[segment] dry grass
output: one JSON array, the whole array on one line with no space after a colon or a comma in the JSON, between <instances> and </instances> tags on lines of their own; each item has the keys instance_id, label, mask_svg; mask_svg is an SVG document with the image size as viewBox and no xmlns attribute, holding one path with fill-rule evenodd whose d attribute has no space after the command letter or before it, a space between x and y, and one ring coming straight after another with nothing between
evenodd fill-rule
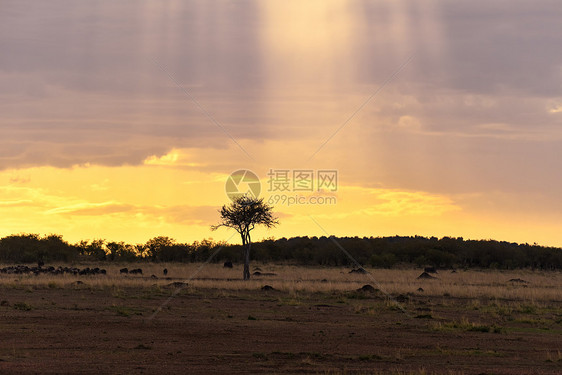
<instances>
[{"instance_id":1,"label":"dry grass","mask_svg":"<svg viewBox=\"0 0 562 375\"><path fill-rule=\"evenodd\" d=\"M414 293L430 296L442 296L462 298L479 298L502 299L533 303L559 300L562 286L562 273L525 270L513 271L459 271L455 274L448 271L441 271L435 276L439 279L425 280L416 279L422 271L412 269L406 270L367 269L371 274L350 274L348 268L331 268L265 264L252 264L252 272L257 266L264 273L275 273L271 276L255 276L249 281L241 280L242 268L239 264L232 269L224 268L218 264L169 264L138 263L134 264L82 264L77 266L81 268L98 266L107 269L107 275L89 276L55 275L16 275L0 274L0 287L67 288L80 279L87 286L93 288L116 287L161 287L176 281L188 282L192 288L215 289L229 291L258 289L267 284L278 290L295 293L302 292L315 292L328 293L352 291L367 283L392 295ZM121 275L118 270L123 267L143 269L143 275ZM527 283L508 282L510 279L524 279ZM166 278L162 272L165 267L169 270ZM421 287L424 292L416 292ZM151 278L152 274L159 278Z\"/></svg>"},{"instance_id":2,"label":"dry grass","mask_svg":"<svg viewBox=\"0 0 562 375\"><path fill-rule=\"evenodd\" d=\"M399 370L381 371L375 370L367 372L360 372L356 374L360 375L419 375L424 375L443 374L443 372L429 372L423 368L421 368L416 371L403 371ZM447 375L463 375L466 373L462 371L455 371L451 370L444 373ZM349 373L345 371L341 372L334 372L330 371L324 373L327 375L345 375Z\"/></svg>"}]
</instances>

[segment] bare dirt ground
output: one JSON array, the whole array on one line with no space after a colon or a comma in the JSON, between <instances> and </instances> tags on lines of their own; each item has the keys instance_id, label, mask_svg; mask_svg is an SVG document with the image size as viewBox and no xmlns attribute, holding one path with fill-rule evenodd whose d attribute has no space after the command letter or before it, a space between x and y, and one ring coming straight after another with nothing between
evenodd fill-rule
<instances>
[{"instance_id":1,"label":"bare dirt ground","mask_svg":"<svg viewBox=\"0 0 562 375\"><path fill-rule=\"evenodd\" d=\"M90 287L88 278L82 278L84 284L52 284L48 286L0 285L0 316L0 374L93 373L130 374L238 374L257 373L280 374L410 374L560 374L562 370L562 299L534 303L488 298L462 298L446 295L428 295L423 292L395 295L399 305L380 292L340 292L237 290L187 287L176 293L174 287L151 286L125 287L114 286ZM158 310L173 295L169 303Z\"/></svg>"}]
</instances>

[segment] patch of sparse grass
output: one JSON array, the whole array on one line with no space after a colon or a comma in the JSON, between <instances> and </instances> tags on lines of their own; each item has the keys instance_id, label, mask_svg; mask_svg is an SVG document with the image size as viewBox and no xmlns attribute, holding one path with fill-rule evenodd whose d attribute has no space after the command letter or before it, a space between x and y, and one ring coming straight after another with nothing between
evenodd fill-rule
<instances>
[{"instance_id":1,"label":"patch of sparse grass","mask_svg":"<svg viewBox=\"0 0 562 375\"><path fill-rule=\"evenodd\" d=\"M439 345L437 345L435 349L428 352L427 355L436 355L459 356L475 356L498 357L503 357L506 355L502 353L494 350L469 349L464 349L444 348Z\"/></svg>"},{"instance_id":2,"label":"patch of sparse grass","mask_svg":"<svg viewBox=\"0 0 562 375\"><path fill-rule=\"evenodd\" d=\"M551 362L558 363L562 362L562 353L559 349L558 351L554 353L554 354L549 351L547 353L545 362Z\"/></svg>"},{"instance_id":3,"label":"patch of sparse grass","mask_svg":"<svg viewBox=\"0 0 562 375\"><path fill-rule=\"evenodd\" d=\"M126 297L125 291L122 289L118 287L113 287L111 293L112 297L123 299L127 298Z\"/></svg>"},{"instance_id":4,"label":"patch of sparse grass","mask_svg":"<svg viewBox=\"0 0 562 375\"><path fill-rule=\"evenodd\" d=\"M505 356L505 355L501 353L494 350L488 350L472 349L474 350L469 350L464 352L465 355L470 356L476 356L495 357L501 357Z\"/></svg>"},{"instance_id":5,"label":"patch of sparse grass","mask_svg":"<svg viewBox=\"0 0 562 375\"><path fill-rule=\"evenodd\" d=\"M379 356L381 355L373 354L368 354L364 355L359 355L357 359L361 361L378 361L383 360L383 357Z\"/></svg>"},{"instance_id":6,"label":"patch of sparse grass","mask_svg":"<svg viewBox=\"0 0 562 375\"><path fill-rule=\"evenodd\" d=\"M67 309L77 311L81 310L85 310L84 308L80 308L76 303L71 307Z\"/></svg>"},{"instance_id":7,"label":"patch of sparse grass","mask_svg":"<svg viewBox=\"0 0 562 375\"><path fill-rule=\"evenodd\" d=\"M388 371L388 370L384 371L376 370L365 372L360 372L357 374L364 375L424 375L429 375L444 374L441 372L429 372L423 368L419 368L421 369L408 371L396 370L396 369ZM349 373L346 371L329 371L322 374L329 375L345 375ZM450 375L465 375L465 372L461 371L456 371L450 370L445 374Z\"/></svg>"},{"instance_id":8,"label":"patch of sparse grass","mask_svg":"<svg viewBox=\"0 0 562 375\"><path fill-rule=\"evenodd\" d=\"M300 299L293 297L280 297L278 300L278 301L277 305L280 306L286 305L287 306L298 306L302 305L302 301Z\"/></svg>"},{"instance_id":9,"label":"patch of sparse grass","mask_svg":"<svg viewBox=\"0 0 562 375\"><path fill-rule=\"evenodd\" d=\"M481 306L480 301L478 300L472 300L469 305L468 308L474 310L480 310Z\"/></svg>"},{"instance_id":10,"label":"patch of sparse grass","mask_svg":"<svg viewBox=\"0 0 562 375\"><path fill-rule=\"evenodd\" d=\"M496 302L493 303L485 306L481 307L481 312L488 313L494 316L508 318L512 316L513 312L513 308L510 306L506 304L500 304Z\"/></svg>"},{"instance_id":11,"label":"patch of sparse grass","mask_svg":"<svg viewBox=\"0 0 562 375\"><path fill-rule=\"evenodd\" d=\"M354 306L354 311L356 314L375 315L377 314L378 310L375 306L364 306L361 304L359 304Z\"/></svg>"},{"instance_id":12,"label":"patch of sparse grass","mask_svg":"<svg viewBox=\"0 0 562 375\"><path fill-rule=\"evenodd\" d=\"M531 304L520 304L516 309L516 311L521 313L528 314L537 314L538 308L538 306Z\"/></svg>"},{"instance_id":13,"label":"patch of sparse grass","mask_svg":"<svg viewBox=\"0 0 562 375\"><path fill-rule=\"evenodd\" d=\"M485 332L483 333L490 332L492 329L493 328L487 325L484 325L472 323L472 324L466 327L460 327L467 331L476 332Z\"/></svg>"},{"instance_id":14,"label":"patch of sparse grass","mask_svg":"<svg viewBox=\"0 0 562 375\"><path fill-rule=\"evenodd\" d=\"M270 353L272 354L270 355L282 356L288 359L294 359L296 356L296 354L291 352L284 352L278 351L274 351Z\"/></svg>"},{"instance_id":15,"label":"patch of sparse grass","mask_svg":"<svg viewBox=\"0 0 562 375\"><path fill-rule=\"evenodd\" d=\"M439 331L445 331L458 330L470 332L497 333L501 333L504 331L502 327L496 326L490 326L488 325L471 322L464 318L459 321L444 322L446 323L439 322L433 325L433 329Z\"/></svg>"},{"instance_id":16,"label":"patch of sparse grass","mask_svg":"<svg viewBox=\"0 0 562 375\"><path fill-rule=\"evenodd\" d=\"M392 311L401 311L403 307L401 306L405 303L400 301L392 299L387 299L383 304L383 305L387 310Z\"/></svg>"},{"instance_id":17,"label":"patch of sparse grass","mask_svg":"<svg viewBox=\"0 0 562 375\"><path fill-rule=\"evenodd\" d=\"M262 352L254 352L256 353L252 353L252 357L258 359L263 360L267 360L267 354Z\"/></svg>"},{"instance_id":18,"label":"patch of sparse grass","mask_svg":"<svg viewBox=\"0 0 562 375\"><path fill-rule=\"evenodd\" d=\"M311 357L306 357L301 360L301 364L304 365L312 366L316 365L316 364Z\"/></svg>"},{"instance_id":19,"label":"patch of sparse grass","mask_svg":"<svg viewBox=\"0 0 562 375\"><path fill-rule=\"evenodd\" d=\"M559 329L552 329L549 327L538 327L534 326L524 327L518 326L520 327L509 327L504 330L509 333L518 333L547 334L551 334L558 335L562 334L562 331Z\"/></svg>"},{"instance_id":20,"label":"patch of sparse grass","mask_svg":"<svg viewBox=\"0 0 562 375\"><path fill-rule=\"evenodd\" d=\"M29 311L33 309L34 308L30 305L26 303L23 302L13 303L13 308L17 310L25 311Z\"/></svg>"},{"instance_id":21,"label":"patch of sparse grass","mask_svg":"<svg viewBox=\"0 0 562 375\"><path fill-rule=\"evenodd\" d=\"M430 314L419 314L414 317L417 319L433 319L433 316Z\"/></svg>"},{"instance_id":22,"label":"patch of sparse grass","mask_svg":"<svg viewBox=\"0 0 562 375\"><path fill-rule=\"evenodd\" d=\"M361 300L369 298L369 296L364 292L353 291L345 294L345 297L348 299L356 299Z\"/></svg>"},{"instance_id":23,"label":"patch of sparse grass","mask_svg":"<svg viewBox=\"0 0 562 375\"><path fill-rule=\"evenodd\" d=\"M545 319L540 319L526 317L515 319L514 318L513 322L516 323L530 324L534 326L542 326L549 325L553 322L552 321Z\"/></svg>"},{"instance_id":24,"label":"patch of sparse grass","mask_svg":"<svg viewBox=\"0 0 562 375\"><path fill-rule=\"evenodd\" d=\"M304 357L313 359L318 360L326 359L330 357L330 355L328 354L324 354L316 352L300 352L299 355Z\"/></svg>"},{"instance_id":25,"label":"patch of sparse grass","mask_svg":"<svg viewBox=\"0 0 562 375\"><path fill-rule=\"evenodd\" d=\"M129 317L135 315L142 315L142 312L137 309L134 309L130 307L124 306L113 305L108 309L114 312L119 316L125 317Z\"/></svg>"},{"instance_id":26,"label":"patch of sparse grass","mask_svg":"<svg viewBox=\"0 0 562 375\"><path fill-rule=\"evenodd\" d=\"M161 297L166 294L165 293L159 285L155 284L153 285L152 285L148 288L142 290L142 294L141 298L146 299L152 299L160 297Z\"/></svg>"},{"instance_id":27,"label":"patch of sparse grass","mask_svg":"<svg viewBox=\"0 0 562 375\"><path fill-rule=\"evenodd\" d=\"M151 350L152 348L151 346L142 344L140 344L135 347L132 349L141 350Z\"/></svg>"}]
</instances>

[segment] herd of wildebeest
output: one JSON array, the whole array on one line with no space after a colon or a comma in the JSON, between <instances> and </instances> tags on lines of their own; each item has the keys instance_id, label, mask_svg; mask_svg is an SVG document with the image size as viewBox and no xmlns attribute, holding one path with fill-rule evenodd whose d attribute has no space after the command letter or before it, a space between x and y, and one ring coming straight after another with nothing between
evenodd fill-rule
<instances>
[{"instance_id":1,"label":"herd of wildebeest","mask_svg":"<svg viewBox=\"0 0 562 375\"><path fill-rule=\"evenodd\" d=\"M75 267L66 267L60 266L55 268L54 266L44 266L44 263L40 261L37 266L32 267L25 265L8 266L0 269L0 273L5 274L31 274L38 275L42 274L57 275L61 275L65 274L72 275L106 275L108 270L97 267L92 268L88 267L82 269ZM126 268L120 269L120 274L138 274L142 276L143 272L141 268L130 269ZM165 276L168 272L167 269L162 270Z\"/></svg>"},{"instance_id":2,"label":"herd of wildebeest","mask_svg":"<svg viewBox=\"0 0 562 375\"><path fill-rule=\"evenodd\" d=\"M75 267L64 267L60 266L56 268L53 266L45 266L43 261L39 261L36 266L31 267L26 265L22 265L8 266L0 269L0 273L5 274L33 274L37 275L41 274L60 275L66 274L73 275L106 275L107 273L106 269L97 267L93 268L87 267L82 269ZM140 268L128 269L130 268L121 268L118 273L122 274L143 275L143 270ZM224 262L224 268L233 268L232 262ZM164 268L162 272L164 276L168 276L168 269ZM157 278L157 275L151 275L152 278Z\"/></svg>"},{"instance_id":3,"label":"herd of wildebeest","mask_svg":"<svg viewBox=\"0 0 562 375\"><path fill-rule=\"evenodd\" d=\"M8 266L0 269L0 273L9 274L33 274L37 275L41 274L62 275L62 274L81 275L97 275L99 274L104 275L108 272L105 269L101 269L97 267L93 268L88 267L81 269L74 267L64 267L60 266L56 268L52 266L44 267L40 265L35 267L31 267L24 265L17 265L15 266Z\"/></svg>"}]
</instances>

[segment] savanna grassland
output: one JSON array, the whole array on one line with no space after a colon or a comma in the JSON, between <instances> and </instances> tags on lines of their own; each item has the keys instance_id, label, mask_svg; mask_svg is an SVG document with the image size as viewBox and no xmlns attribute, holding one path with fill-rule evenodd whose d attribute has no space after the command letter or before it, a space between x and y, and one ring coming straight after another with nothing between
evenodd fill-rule
<instances>
[{"instance_id":1,"label":"savanna grassland","mask_svg":"<svg viewBox=\"0 0 562 375\"><path fill-rule=\"evenodd\" d=\"M241 281L242 269L238 264L232 270L216 264L135 263L105 265L107 275L30 275L0 274L0 309L1 313L0 372L9 374L54 373L179 373L202 374L222 373L399 374L559 374L562 367L562 273L555 271L513 271L439 270L434 279L417 279L421 269L389 270L367 268L369 274L349 273L350 269L263 264L254 264L251 271L260 272L249 281ZM119 274L121 267L143 268L143 275Z\"/></svg>"}]
</instances>

